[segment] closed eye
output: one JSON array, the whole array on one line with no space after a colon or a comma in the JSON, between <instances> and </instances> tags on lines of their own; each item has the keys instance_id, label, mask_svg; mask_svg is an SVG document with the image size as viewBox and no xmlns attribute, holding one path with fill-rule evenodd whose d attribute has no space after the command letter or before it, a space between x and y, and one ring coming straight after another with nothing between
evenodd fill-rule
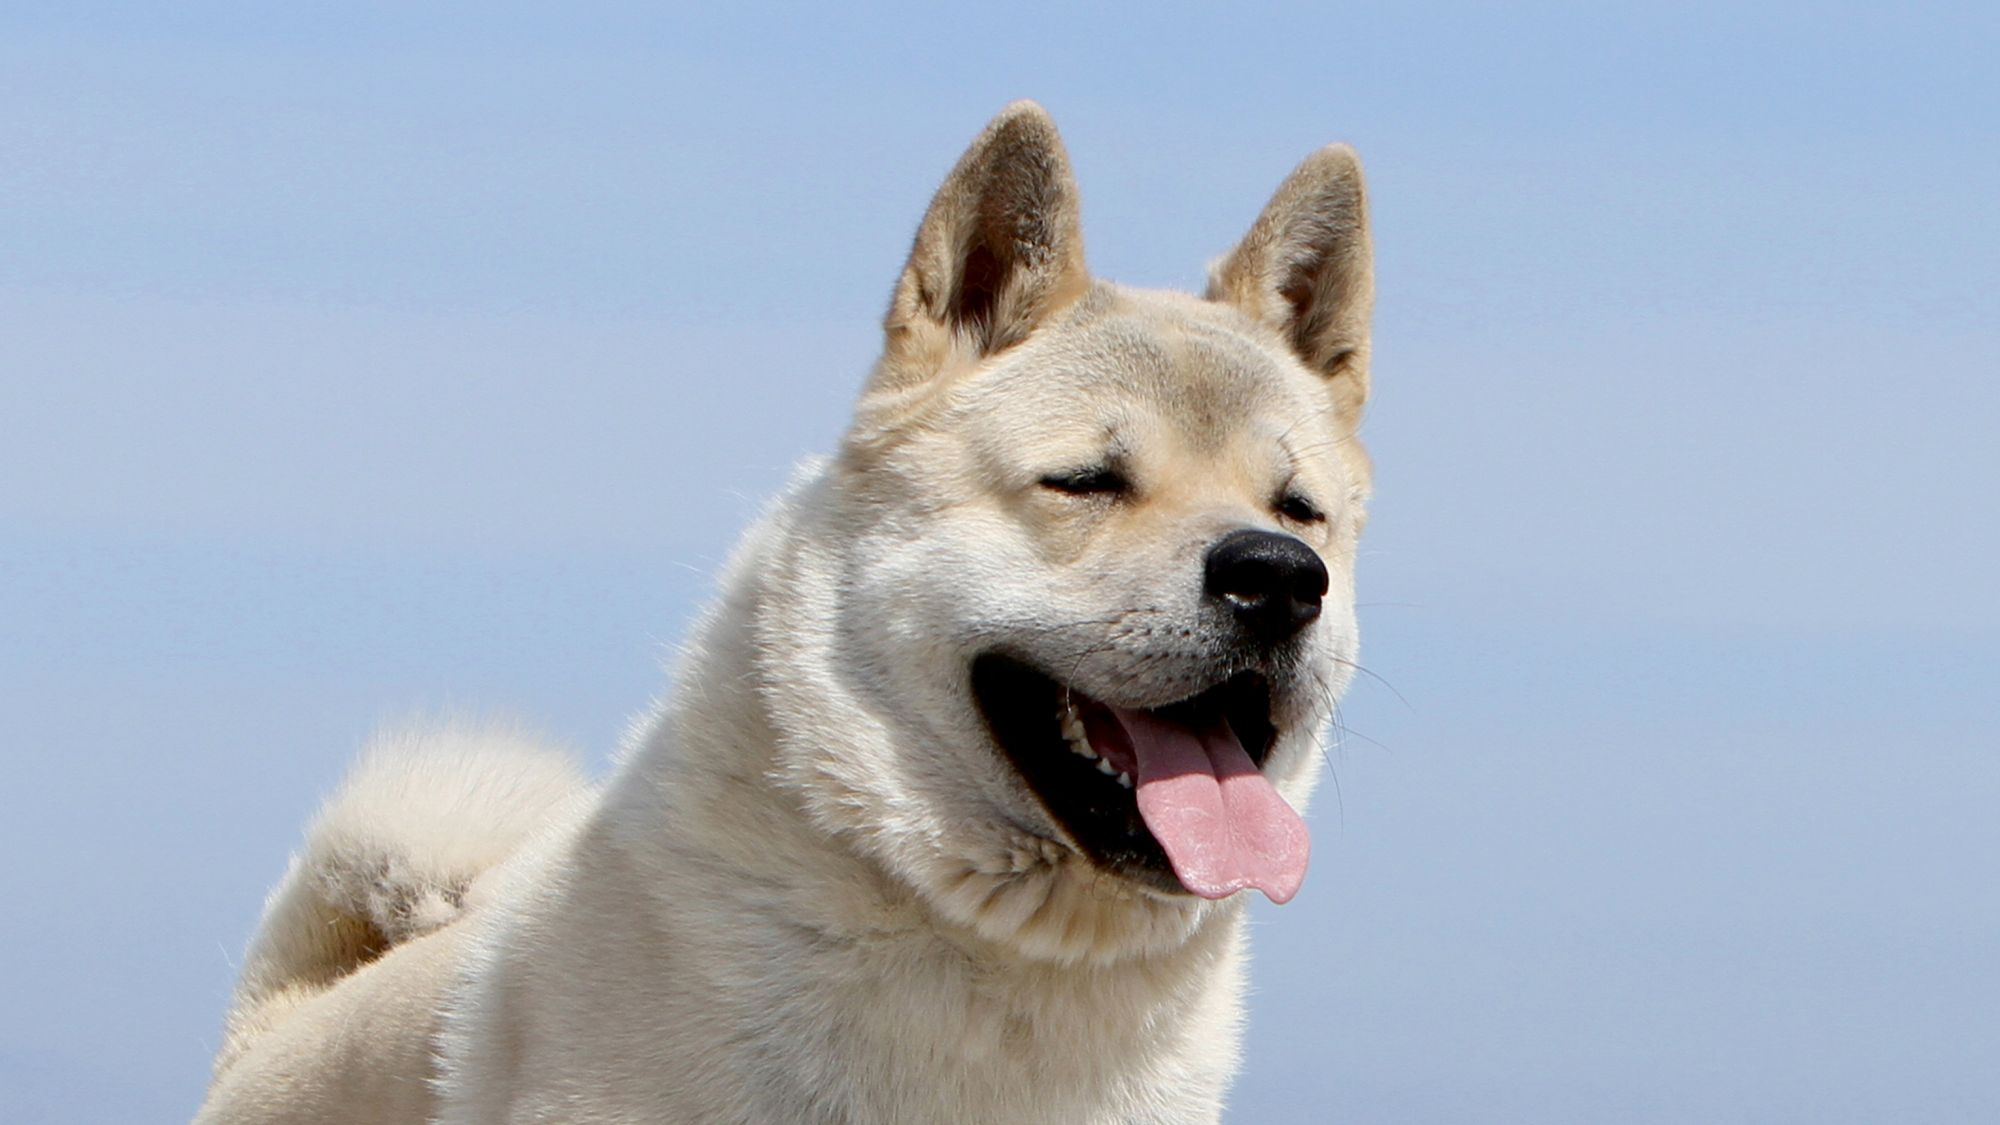
<instances>
[{"instance_id":1,"label":"closed eye","mask_svg":"<svg viewBox=\"0 0 2000 1125\"><path fill-rule=\"evenodd\" d=\"M1070 495L1117 495L1130 491L1130 482L1121 472L1109 465L1096 465L1043 475L1038 483L1045 488Z\"/></svg>"},{"instance_id":2,"label":"closed eye","mask_svg":"<svg viewBox=\"0 0 2000 1125\"><path fill-rule=\"evenodd\" d=\"M1325 513L1303 495L1295 491L1288 491L1279 497L1274 506L1277 512L1285 518L1299 523L1312 524L1323 523L1326 518Z\"/></svg>"}]
</instances>

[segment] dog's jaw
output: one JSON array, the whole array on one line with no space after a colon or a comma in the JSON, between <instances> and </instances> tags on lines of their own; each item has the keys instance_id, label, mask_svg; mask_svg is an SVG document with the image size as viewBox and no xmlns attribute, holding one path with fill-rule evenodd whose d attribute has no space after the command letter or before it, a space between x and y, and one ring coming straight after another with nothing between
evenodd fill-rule
<instances>
[{"instance_id":1,"label":"dog's jaw","mask_svg":"<svg viewBox=\"0 0 2000 1125\"><path fill-rule=\"evenodd\" d=\"M1065 963L1109 964L1164 954L1184 946L1209 915L1230 905L1152 891L1100 868L1068 844L1017 827L995 823L960 854L941 856L919 882L926 897L943 918L989 943L1011 949L1032 960Z\"/></svg>"}]
</instances>

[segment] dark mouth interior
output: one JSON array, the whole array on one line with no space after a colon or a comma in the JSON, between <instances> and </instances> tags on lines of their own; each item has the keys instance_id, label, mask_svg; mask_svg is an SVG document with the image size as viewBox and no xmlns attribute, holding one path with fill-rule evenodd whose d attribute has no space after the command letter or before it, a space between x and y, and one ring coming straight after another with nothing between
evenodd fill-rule
<instances>
[{"instance_id":1,"label":"dark mouth interior","mask_svg":"<svg viewBox=\"0 0 2000 1125\"><path fill-rule=\"evenodd\" d=\"M1070 749L1059 718L1065 688L1052 678L1016 659L989 653L972 662L973 693L997 743L1048 811L1092 861L1164 891L1184 891L1161 847L1140 816L1134 792ZM1210 725L1218 715L1227 721L1250 760L1262 766L1276 735L1270 719L1269 682L1255 673L1242 673L1190 698L1153 710L1154 716L1196 729Z\"/></svg>"}]
</instances>

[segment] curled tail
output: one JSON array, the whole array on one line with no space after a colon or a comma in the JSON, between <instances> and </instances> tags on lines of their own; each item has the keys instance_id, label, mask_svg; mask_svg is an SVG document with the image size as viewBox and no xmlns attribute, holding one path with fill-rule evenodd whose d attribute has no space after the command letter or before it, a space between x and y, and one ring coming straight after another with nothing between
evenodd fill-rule
<instances>
[{"instance_id":1,"label":"curled tail","mask_svg":"<svg viewBox=\"0 0 2000 1125\"><path fill-rule=\"evenodd\" d=\"M441 727L379 734L309 827L304 844L269 897L241 968L215 1067L218 1075L260 1035L294 1009L397 945L442 927L461 916L475 879L504 860L589 789L572 759L512 729Z\"/></svg>"}]
</instances>

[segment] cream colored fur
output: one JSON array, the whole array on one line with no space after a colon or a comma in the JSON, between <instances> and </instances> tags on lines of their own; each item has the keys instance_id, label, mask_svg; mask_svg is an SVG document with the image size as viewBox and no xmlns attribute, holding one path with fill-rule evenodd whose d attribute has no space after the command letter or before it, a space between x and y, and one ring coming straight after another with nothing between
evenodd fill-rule
<instances>
[{"instance_id":1,"label":"cream colored fur","mask_svg":"<svg viewBox=\"0 0 2000 1125\"><path fill-rule=\"evenodd\" d=\"M203 1122L1173 1123L1217 1121L1237 1061L1244 951L1241 895L1214 903L1158 889L1087 861L996 748L966 685L973 655L1002 650L1054 669L1091 696L1151 708L1195 693L1241 663L1201 615L1200 552L1231 528L1279 529L1312 545L1332 576L1322 615L1272 681L1277 738L1263 771L1295 806L1309 798L1330 710L1355 655L1351 565L1371 472L1354 434L1367 391L1368 243L1360 169L1348 149L1323 149L1295 170L1241 245L1214 268L1209 298L1123 289L1087 275L1068 160L1046 114L1022 102L999 115L954 168L923 221L887 317L885 349L838 454L808 466L743 540L678 665L673 692L637 735L601 796L589 793L560 758L490 735L429 734L375 751L324 813L271 901L245 967ZM1118 498L1070 496L1037 483L1048 473L1112 455L1133 484ZM1326 518L1297 521L1273 505L1283 488L1309 496Z\"/></svg>"}]
</instances>

